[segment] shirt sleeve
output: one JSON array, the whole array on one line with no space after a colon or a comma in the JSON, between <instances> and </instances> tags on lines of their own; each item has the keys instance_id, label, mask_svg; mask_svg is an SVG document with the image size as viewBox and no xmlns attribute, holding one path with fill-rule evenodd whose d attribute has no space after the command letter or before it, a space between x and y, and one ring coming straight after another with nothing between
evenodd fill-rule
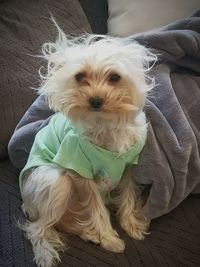
<instances>
[{"instance_id":1,"label":"shirt sleeve","mask_svg":"<svg viewBox=\"0 0 200 267\"><path fill-rule=\"evenodd\" d=\"M36 136L32 147L29 156L28 160L26 164L20 174L19 180L20 186L21 189L24 177L29 170L35 167L36 167L44 165L52 165L52 161L56 154L56 152L60 144L60 142L57 136L57 134L54 128L54 121L54 117L50 120L49 124L39 131Z\"/></svg>"},{"instance_id":2,"label":"shirt sleeve","mask_svg":"<svg viewBox=\"0 0 200 267\"><path fill-rule=\"evenodd\" d=\"M89 179L93 179L93 173L94 173L92 165L79 143L79 139L78 136L71 131L72 132L68 132L68 133L61 144L59 149L53 160L53 162L61 166L66 169L72 170L74 171L83 177Z\"/></svg>"}]
</instances>

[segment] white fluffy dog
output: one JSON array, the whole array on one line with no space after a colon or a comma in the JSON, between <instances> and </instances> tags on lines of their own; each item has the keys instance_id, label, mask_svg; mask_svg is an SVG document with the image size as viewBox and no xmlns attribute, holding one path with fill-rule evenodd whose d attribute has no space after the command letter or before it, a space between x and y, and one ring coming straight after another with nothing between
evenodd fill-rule
<instances>
[{"instance_id":1,"label":"white fluffy dog","mask_svg":"<svg viewBox=\"0 0 200 267\"><path fill-rule=\"evenodd\" d=\"M67 38L58 26L59 38L55 43L46 43L43 47L44 58L48 60L47 74L42 76L43 82L39 91L46 94L50 106L56 113L48 125L37 134L30 155L28 162L21 174L20 179L24 211L27 216L27 221L22 227L32 244L35 256L35 260L38 266L49 267L59 260L59 252L64 246L58 231L70 232L78 235L85 240L89 240L100 245L107 250L120 253L124 251L125 245L111 225L109 212L107 208L111 203L115 208L117 217L121 226L128 235L136 239L143 239L147 231L149 223L141 213L141 204L138 200L137 188L132 177L132 172L129 167L133 164L137 164L138 157L144 145L147 132L147 127L145 115L142 111L147 93L153 86L153 81L147 75L149 68L149 62L155 62L155 56L144 47L136 43L130 43L124 40L100 35L88 35L77 38Z\"/></svg>"}]
</instances>

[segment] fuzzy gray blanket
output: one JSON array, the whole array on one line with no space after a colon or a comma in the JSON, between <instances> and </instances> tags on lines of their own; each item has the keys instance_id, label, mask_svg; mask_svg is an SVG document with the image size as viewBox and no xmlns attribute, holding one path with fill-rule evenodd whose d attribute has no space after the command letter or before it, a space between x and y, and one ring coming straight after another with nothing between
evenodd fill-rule
<instances>
[{"instance_id":1,"label":"fuzzy gray blanket","mask_svg":"<svg viewBox=\"0 0 200 267\"><path fill-rule=\"evenodd\" d=\"M155 32L144 33L139 35L132 36L129 41L136 41L152 49L154 53L159 54L159 60L152 70L152 74L155 78L156 86L146 101L145 110L149 124L149 128L147 142L140 157L139 164L133 168L133 176L139 183L147 186L148 192L144 211L145 215L152 219L160 216L168 212L173 209L191 193L200 193L200 159L199 155L200 145L200 9L192 16L182 20L173 23ZM40 96L33 104L26 113L18 125L9 143L9 153L12 163L17 167L21 169L25 164L36 133L47 124L52 114L45 100L44 96Z\"/></svg>"}]
</instances>

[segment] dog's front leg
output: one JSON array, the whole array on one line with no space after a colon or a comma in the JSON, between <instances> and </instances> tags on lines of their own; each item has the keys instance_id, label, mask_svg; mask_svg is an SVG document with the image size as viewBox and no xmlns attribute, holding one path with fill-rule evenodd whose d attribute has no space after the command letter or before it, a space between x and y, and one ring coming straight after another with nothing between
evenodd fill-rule
<instances>
[{"instance_id":1,"label":"dog's front leg","mask_svg":"<svg viewBox=\"0 0 200 267\"><path fill-rule=\"evenodd\" d=\"M130 168L128 168L125 172L122 179L119 184L115 190L115 197L113 198L113 202L117 209L117 214L120 224L123 229L127 234L135 239L142 240L146 236L149 225L149 221L142 215L142 202L140 198L138 198L137 193L137 187L133 181L132 172Z\"/></svg>"},{"instance_id":2,"label":"dog's front leg","mask_svg":"<svg viewBox=\"0 0 200 267\"><path fill-rule=\"evenodd\" d=\"M79 198L84 216L80 217L80 218L77 222L81 228L81 235L80 233L81 238L85 240L89 240L95 243L99 243L102 247L110 251L117 252L123 252L125 246L123 241L119 237L116 231L112 227L109 212L105 206L103 202L102 198L97 188L96 183L92 180L86 179L81 177L73 179Z\"/></svg>"}]
</instances>

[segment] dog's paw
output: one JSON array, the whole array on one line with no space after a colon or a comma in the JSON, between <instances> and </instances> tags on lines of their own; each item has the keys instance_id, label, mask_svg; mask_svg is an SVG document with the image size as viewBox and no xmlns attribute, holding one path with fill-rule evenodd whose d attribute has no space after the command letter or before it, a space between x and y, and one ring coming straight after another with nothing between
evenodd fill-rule
<instances>
[{"instance_id":1,"label":"dog's paw","mask_svg":"<svg viewBox=\"0 0 200 267\"><path fill-rule=\"evenodd\" d=\"M113 238L105 237L107 238L103 238L100 244L103 248L109 251L117 253L121 253L123 252L125 248L125 244L124 241L119 238Z\"/></svg>"},{"instance_id":2,"label":"dog's paw","mask_svg":"<svg viewBox=\"0 0 200 267\"><path fill-rule=\"evenodd\" d=\"M126 233L131 237L138 240L143 240L147 234L149 234L148 230L150 222L147 220L143 218L138 219L134 214L132 214L127 218L122 218L120 221L121 226Z\"/></svg>"},{"instance_id":3,"label":"dog's paw","mask_svg":"<svg viewBox=\"0 0 200 267\"><path fill-rule=\"evenodd\" d=\"M119 238L118 233L114 230L113 229L112 233L104 235L101 236L101 240L100 244L104 249L117 253L121 253L123 252L125 248L125 244L123 240Z\"/></svg>"},{"instance_id":4,"label":"dog's paw","mask_svg":"<svg viewBox=\"0 0 200 267\"><path fill-rule=\"evenodd\" d=\"M53 257L51 256L53 255L48 255L48 253L46 253L46 254L42 256L38 256L36 255L34 259L34 260L37 265L37 266L42 267L51 267L55 265L55 262Z\"/></svg>"},{"instance_id":5,"label":"dog's paw","mask_svg":"<svg viewBox=\"0 0 200 267\"><path fill-rule=\"evenodd\" d=\"M109 251L120 253L124 251L125 247L124 241L120 239L116 231L114 230L113 229L112 233L107 233L106 235L97 233L93 233L86 231L80 235L81 238L86 241L90 241L96 244L100 244L103 248Z\"/></svg>"},{"instance_id":6,"label":"dog's paw","mask_svg":"<svg viewBox=\"0 0 200 267\"><path fill-rule=\"evenodd\" d=\"M42 267L51 267L57 264L60 260L60 258L58 252L45 240L41 240L41 244L38 244L37 247L33 247L34 253L35 255L34 260L37 265L37 266Z\"/></svg>"}]
</instances>

